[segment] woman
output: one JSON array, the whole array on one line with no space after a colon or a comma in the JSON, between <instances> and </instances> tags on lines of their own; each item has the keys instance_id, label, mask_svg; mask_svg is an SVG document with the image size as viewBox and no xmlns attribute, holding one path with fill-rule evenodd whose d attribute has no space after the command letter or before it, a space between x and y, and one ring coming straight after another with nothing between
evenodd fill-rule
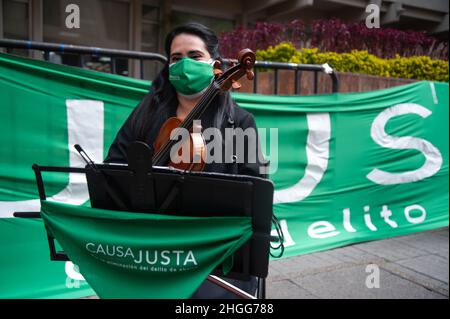
<instances>
[{"instance_id":1,"label":"woman","mask_svg":"<svg viewBox=\"0 0 450 319\"><path fill-rule=\"evenodd\" d=\"M127 163L126 151L129 144L137 140L142 141L152 146L163 123L170 117L176 116L182 120L187 116L200 99L204 91L211 81L213 76L213 70L212 65L215 60L220 60L217 37L209 28L197 23L190 23L185 25L177 27L168 34L165 41L165 51L168 58L168 62L154 80L149 92L128 118L118 133L116 138L110 148L105 162L116 163ZM256 132L256 126L253 116L248 112L238 107L232 99L229 92L221 92L213 100L201 118L201 125L203 130L210 127L218 128L225 138L225 128L253 128ZM232 160L224 158L227 152L222 151L222 160L205 164L204 171L258 176L262 176L260 172L263 165L260 160L259 143L256 136L256 140L246 140L243 160L239 160L236 154L232 154ZM197 298L233 298L232 294L210 283L205 281L192 297ZM256 281L253 277L251 281L226 280L252 294L256 291ZM252 158L256 161L248 161L247 150L255 142L258 154ZM182 79L189 79L193 75L195 80L187 82ZM227 141L222 141L223 149ZM185 74L193 70L192 74Z\"/></svg>"}]
</instances>

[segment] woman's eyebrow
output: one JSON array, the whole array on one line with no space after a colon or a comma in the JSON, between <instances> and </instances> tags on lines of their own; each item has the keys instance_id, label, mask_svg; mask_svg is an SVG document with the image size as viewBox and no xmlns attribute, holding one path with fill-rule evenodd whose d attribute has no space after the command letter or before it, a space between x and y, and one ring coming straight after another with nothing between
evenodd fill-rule
<instances>
[{"instance_id":1,"label":"woman's eyebrow","mask_svg":"<svg viewBox=\"0 0 450 319\"><path fill-rule=\"evenodd\" d=\"M204 53L202 51L198 50L190 50L192 51L188 51L188 55L196 54L200 54L204 55ZM179 52L174 52L176 53L173 53L169 56L173 57L176 56L180 56L183 54Z\"/></svg>"},{"instance_id":2,"label":"woman's eyebrow","mask_svg":"<svg viewBox=\"0 0 450 319\"><path fill-rule=\"evenodd\" d=\"M204 53L202 51L198 50L192 50L188 52L189 55L199 53L203 55Z\"/></svg>"}]
</instances>

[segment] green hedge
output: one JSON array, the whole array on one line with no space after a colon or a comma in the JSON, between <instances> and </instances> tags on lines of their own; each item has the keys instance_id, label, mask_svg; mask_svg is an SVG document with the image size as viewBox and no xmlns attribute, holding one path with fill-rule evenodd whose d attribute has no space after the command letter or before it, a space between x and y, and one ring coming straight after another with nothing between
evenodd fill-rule
<instances>
[{"instance_id":1,"label":"green hedge","mask_svg":"<svg viewBox=\"0 0 450 319\"><path fill-rule=\"evenodd\" d=\"M398 56L391 59L382 59L370 54L366 51L352 51L351 53L319 52L317 48L304 48L298 51L292 43L284 42L274 47L270 46L267 50L256 50L257 60L284 62L312 64L322 64L327 63L338 71L344 72L361 73L379 76L438 81L445 82L449 82L449 65L448 61L440 60L434 60L427 56L402 57Z\"/></svg>"}]
</instances>

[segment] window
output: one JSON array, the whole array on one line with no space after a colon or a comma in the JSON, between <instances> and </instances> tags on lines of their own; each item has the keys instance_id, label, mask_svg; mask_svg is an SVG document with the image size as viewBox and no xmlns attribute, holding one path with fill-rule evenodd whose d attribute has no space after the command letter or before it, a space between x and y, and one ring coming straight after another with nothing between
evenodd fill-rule
<instances>
[{"instance_id":1,"label":"window","mask_svg":"<svg viewBox=\"0 0 450 319\"><path fill-rule=\"evenodd\" d=\"M148 6L144 5L142 12L142 51L151 52L158 52L159 36L159 8L157 7Z\"/></svg>"},{"instance_id":2,"label":"window","mask_svg":"<svg viewBox=\"0 0 450 319\"><path fill-rule=\"evenodd\" d=\"M158 7L151 6L147 5L142 5L142 35L141 50L147 52L159 52L160 16L160 11ZM153 61L144 61L144 68L143 72L144 76L144 79L152 80L155 76L161 69L161 65Z\"/></svg>"},{"instance_id":3,"label":"window","mask_svg":"<svg viewBox=\"0 0 450 319\"><path fill-rule=\"evenodd\" d=\"M43 0L43 36L45 42L62 43L108 48L121 49L129 49L130 4L126 1L112 0L78 0L74 2L73 0ZM77 56L65 54L56 54L53 57L54 61L58 61L58 55L62 63L72 65L82 66L100 71L109 72L112 70L111 59L105 57L85 56L80 60ZM66 6L72 3L76 3L80 9L80 28L68 29L65 24L65 20L68 14L65 11ZM124 75L128 75L128 64L126 59L116 59L115 65L116 73Z\"/></svg>"},{"instance_id":4,"label":"window","mask_svg":"<svg viewBox=\"0 0 450 319\"><path fill-rule=\"evenodd\" d=\"M3 0L3 23L4 37L14 39L28 40L29 36L29 20L28 1L8 0Z\"/></svg>"},{"instance_id":5,"label":"window","mask_svg":"<svg viewBox=\"0 0 450 319\"><path fill-rule=\"evenodd\" d=\"M29 25L30 21L29 16L29 6L28 1L20 0L3 0L3 15L2 19L3 23L3 34L4 38L24 40L28 40L30 38L29 31ZM28 50L20 49L9 49L8 52L17 55L28 56Z\"/></svg>"}]
</instances>

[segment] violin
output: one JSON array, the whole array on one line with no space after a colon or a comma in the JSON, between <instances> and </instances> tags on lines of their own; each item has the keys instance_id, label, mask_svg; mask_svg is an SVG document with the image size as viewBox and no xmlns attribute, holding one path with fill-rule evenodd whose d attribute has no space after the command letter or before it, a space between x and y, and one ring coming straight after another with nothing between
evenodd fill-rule
<instances>
[{"instance_id":1,"label":"violin","mask_svg":"<svg viewBox=\"0 0 450 319\"><path fill-rule=\"evenodd\" d=\"M154 154L152 161L152 166L168 166L183 170L192 171L201 171L205 168L206 148L206 144L203 136L201 133L201 127L194 126L194 121L199 119L215 97L221 92L227 91L231 88L238 89L242 86L237 81L246 74L247 80L253 80L254 74L252 70L256 58L254 52L249 49L244 49L239 52L237 59L237 63L233 63L231 67L225 71L221 71L221 61L214 61L214 77L211 83L207 88L198 102L182 122L178 117L171 117L163 124L155 141L153 146ZM177 141L170 138L171 134L178 137L177 131L172 131L183 129L190 131L189 138L180 145L178 149L172 149ZM178 158L190 160L176 163L171 160L170 152L177 152ZM189 150L189 154L184 154L185 150Z\"/></svg>"}]
</instances>

